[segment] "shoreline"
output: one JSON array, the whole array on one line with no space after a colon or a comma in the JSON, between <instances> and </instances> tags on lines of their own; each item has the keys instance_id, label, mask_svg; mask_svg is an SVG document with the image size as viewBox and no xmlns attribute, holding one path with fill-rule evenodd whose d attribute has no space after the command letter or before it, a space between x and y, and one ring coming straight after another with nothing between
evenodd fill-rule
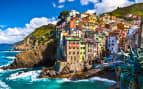
<instances>
[{"instance_id":1,"label":"shoreline","mask_svg":"<svg viewBox=\"0 0 143 89\"><path fill-rule=\"evenodd\" d=\"M119 84L120 86L118 79L117 81L116 73L112 70L108 70L111 68L108 67L106 68L99 68L95 69L94 67L94 69L90 69L86 71L83 71L71 73L63 74L59 74L55 76L41 75L45 73L47 72L45 71L48 71L43 69L40 74L38 78L45 78L54 79L63 78L67 78L69 80L74 81L78 81L91 78L96 77L97 77L110 80L113 81L117 82L111 86L110 86L107 88L105 89L120 89L119 86L120 88ZM25 72L27 72L26 70ZM19 74L21 74L20 72Z\"/></svg>"},{"instance_id":2,"label":"shoreline","mask_svg":"<svg viewBox=\"0 0 143 89\"><path fill-rule=\"evenodd\" d=\"M120 85L118 80L116 76L116 73L113 71L109 70L108 66L107 68L94 69L90 69L86 71L77 72L73 73L63 74L58 74L60 75L50 77L46 75L41 75L43 74L47 71L42 71L39 77L40 78L51 78L49 79L56 78L66 78L72 81L75 81L82 80L95 77L99 77L105 79L111 80L116 82L116 83L106 89L120 89L120 86L118 85Z\"/></svg>"}]
</instances>

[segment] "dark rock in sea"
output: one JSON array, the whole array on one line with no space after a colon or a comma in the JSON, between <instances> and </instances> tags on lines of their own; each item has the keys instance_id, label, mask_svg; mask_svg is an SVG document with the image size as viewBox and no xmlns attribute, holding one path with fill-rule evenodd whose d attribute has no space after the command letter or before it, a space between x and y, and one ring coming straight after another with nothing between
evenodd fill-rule
<instances>
[{"instance_id":1,"label":"dark rock in sea","mask_svg":"<svg viewBox=\"0 0 143 89\"><path fill-rule=\"evenodd\" d=\"M45 44L41 44L37 47L33 49L22 52L16 55L16 57L13 63L9 66L8 67L9 69L24 68L31 68L43 66L52 66L54 64L56 57L56 46L57 48L56 44L56 40L55 39L51 39L46 42L43 43Z\"/></svg>"}]
</instances>

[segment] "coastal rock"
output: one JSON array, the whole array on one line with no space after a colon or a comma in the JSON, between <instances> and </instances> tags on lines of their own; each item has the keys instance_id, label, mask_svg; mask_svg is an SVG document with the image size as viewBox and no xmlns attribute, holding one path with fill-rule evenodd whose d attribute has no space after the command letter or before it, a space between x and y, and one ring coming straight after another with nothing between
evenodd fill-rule
<instances>
[{"instance_id":1,"label":"coastal rock","mask_svg":"<svg viewBox=\"0 0 143 89\"><path fill-rule=\"evenodd\" d=\"M59 74L54 70L54 67L47 67L49 68L45 67L41 72L39 78L48 77L48 78L51 77L55 77Z\"/></svg>"},{"instance_id":2,"label":"coastal rock","mask_svg":"<svg viewBox=\"0 0 143 89\"><path fill-rule=\"evenodd\" d=\"M62 74L66 74L71 72L70 71L69 65L66 65L61 72Z\"/></svg>"},{"instance_id":3,"label":"coastal rock","mask_svg":"<svg viewBox=\"0 0 143 89\"><path fill-rule=\"evenodd\" d=\"M16 59L15 60L9 67L10 69L21 68L30 68L44 66L52 66L54 64L56 56L56 41L55 39L51 39L49 40L43 44L38 47L39 48L33 48L35 49L25 51L20 53L16 55Z\"/></svg>"}]
</instances>

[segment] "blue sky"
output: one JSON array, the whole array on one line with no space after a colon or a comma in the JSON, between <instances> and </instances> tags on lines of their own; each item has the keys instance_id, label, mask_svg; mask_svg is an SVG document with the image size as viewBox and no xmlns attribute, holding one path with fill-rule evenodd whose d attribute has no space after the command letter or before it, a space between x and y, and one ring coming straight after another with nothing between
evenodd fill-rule
<instances>
[{"instance_id":1,"label":"blue sky","mask_svg":"<svg viewBox=\"0 0 143 89\"><path fill-rule=\"evenodd\" d=\"M90 9L94 8L94 5L92 4L87 6L83 6L81 5L79 0L77 0L73 2L67 2L67 1L64 3L59 3L58 0L0 0L0 12L1 10L0 17L0 25L5 25L9 27L22 26L24 26L26 22L27 24L32 18L37 17L45 17L49 18L58 16L61 11L64 10L68 10L75 9L82 12L87 10L88 8ZM57 8L53 7L53 3L54 3L58 6L60 5L64 5L64 7L62 8Z\"/></svg>"},{"instance_id":2,"label":"blue sky","mask_svg":"<svg viewBox=\"0 0 143 89\"><path fill-rule=\"evenodd\" d=\"M57 19L57 17L61 11L66 10L70 11L70 10L74 9L80 12L84 12L87 11L92 13L96 11L99 14L105 12L111 11L117 8L118 7L124 7L132 4L137 3L143 2L143 0L0 0L0 12L1 10L0 17L0 43L10 43L19 41L23 40L23 38L32 32L36 28L42 25L45 25L49 23L56 23ZM16 40L17 37L20 40Z\"/></svg>"}]
</instances>

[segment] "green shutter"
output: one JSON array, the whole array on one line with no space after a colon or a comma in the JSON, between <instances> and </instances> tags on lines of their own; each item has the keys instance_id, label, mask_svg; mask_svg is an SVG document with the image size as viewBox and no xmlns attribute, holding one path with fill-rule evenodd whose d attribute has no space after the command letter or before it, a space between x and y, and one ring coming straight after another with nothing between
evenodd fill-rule
<instances>
[{"instance_id":1,"label":"green shutter","mask_svg":"<svg viewBox=\"0 0 143 89\"><path fill-rule=\"evenodd\" d=\"M79 41L76 42L79 44Z\"/></svg>"},{"instance_id":2,"label":"green shutter","mask_svg":"<svg viewBox=\"0 0 143 89\"><path fill-rule=\"evenodd\" d=\"M71 53L71 51L69 51L69 56Z\"/></svg>"},{"instance_id":3,"label":"green shutter","mask_svg":"<svg viewBox=\"0 0 143 89\"><path fill-rule=\"evenodd\" d=\"M71 41L68 42L71 43Z\"/></svg>"},{"instance_id":4,"label":"green shutter","mask_svg":"<svg viewBox=\"0 0 143 89\"><path fill-rule=\"evenodd\" d=\"M72 42L75 44L75 41Z\"/></svg>"},{"instance_id":5,"label":"green shutter","mask_svg":"<svg viewBox=\"0 0 143 89\"><path fill-rule=\"evenodd\" d=\"M73 51L73 54L75 54L75 51Z\"/></svg>"},{"instance_id":6,"label":"green shutter","mask_svg":"<svg viewBox=\"0 0 143 89\"><path fill-rule=\"evenodd\" d=\"M79 54L79 52L76 53Z\"/></svg>"}]
</instances>

